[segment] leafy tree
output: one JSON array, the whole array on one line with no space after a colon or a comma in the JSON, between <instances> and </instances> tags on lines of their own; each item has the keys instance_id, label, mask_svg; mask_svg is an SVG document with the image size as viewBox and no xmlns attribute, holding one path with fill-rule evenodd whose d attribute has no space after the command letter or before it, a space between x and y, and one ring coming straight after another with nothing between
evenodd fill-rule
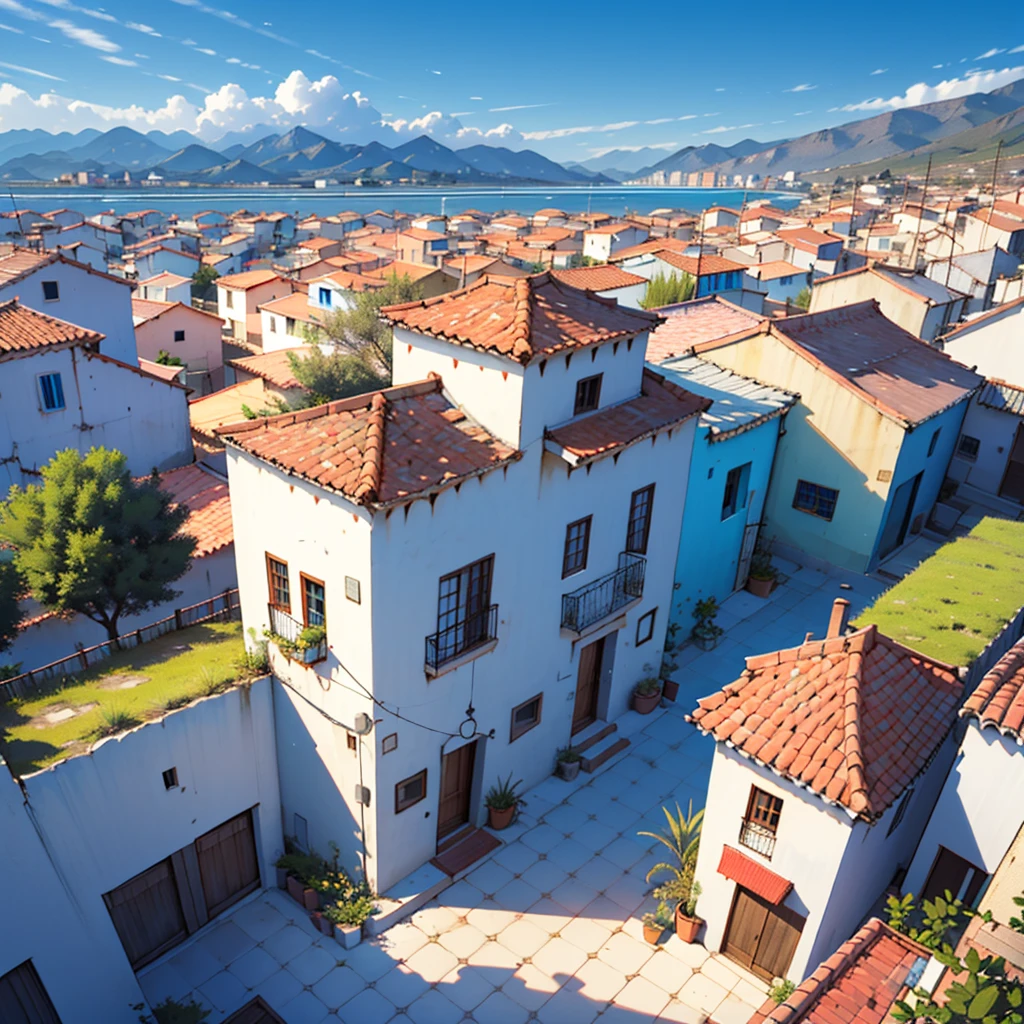
<instances>
[{"instance_id":1,"label":"leafy tree","mask_svg":"<svg viewBox=\"0 0 1024 1024\"><path fill-rule=\"evenodd\" d=\"M811 302L811 293L810 288L805 286L797 295L795 301L795 305L802 310L808 310Z\"/></svg>"},{"instance_id":2,"label":"leafy tree","mask_svg":"<svg viewBox=\"0 0 1024 1024\"><path fill-rule=\"evenodd\" d=\"M299 402L295 403L297 407L310 407L388 386L390 382L390 372L386 377L373 365L373 361L362 357L357 353L349 353L336 349L325 355L317 344L313 344L301 359L296 353L287 353L292 373L307 392Z\"/></svg>"},{"instance_id":3,"label":"leafy tree","mask_svg":"<svg viewBox=\"0 0 1024 1024\"><path fill-rule=\"evenodd\" d=\"M198 290L205 290L215 281L219 278L219 274L215 267L207 264L202 264L195 272L192 276L192 281Z\"/></svg>"},{"instance_id":4,"label":"leafy tree","mask_svg":"<svg viewBox=\"0 0 1024 1024\"><path fill-rule=\"evenodd\" d=\"M116 450L94 447L84 456L72 448L59 452L41 470L42 484L12 488L8 499L0 504L0 537L15 548L14 564L33 597L51 611L79 613L103 626L112 640L117 638L119 617L141 613L178 595L169 584L183 576L190 566L196 539L180 533L189 511L182 505L172 508L172 497L160 489L157 473L145 480L132 480L125 456Z\"/></svg>"},{"instance_id":5,"label":"leafy tree","mask_svg":"<svg viewBox=\"0 0 1024 1024\"><path fill-rule=\"evenodd\" d=\"M25 589L23 581L14 563L10 561L0 561L0 652L9 648L18 635L18 627L24 615L19 602Z\"/></svg>"},{"instance_id":6,"label":"leafy tree","mask_svg":"<svg viewBox=\"0 0 1024 1024\"><path fill-rule=\"evenodd\" d=\"M170 355L167 350L159 349L156 361L158 364L172 366L183 366L182 360L179 357Z\"/></svg>"},{"instance_id":7,"label":"leafy tree","mask_svg":"<svg viewBox=\"0 0 1024 1024\"><path fill-rule=\"evenodd\" d=\"M644 297L641 301L641 306L646 309L651 309L686 301L693 297L695 289L695 278L691 275L684 272L680 275L673 272L667 279L664 274L659 273L648 282Z\"/></svg>"}]
</instances>

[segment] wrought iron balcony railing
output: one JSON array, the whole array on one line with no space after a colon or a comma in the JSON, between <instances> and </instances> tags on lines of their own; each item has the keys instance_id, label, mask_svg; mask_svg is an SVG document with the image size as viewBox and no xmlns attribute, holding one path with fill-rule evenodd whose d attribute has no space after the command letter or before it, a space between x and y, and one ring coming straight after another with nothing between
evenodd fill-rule
<instances>
[{"instance_id":1,"label":"wrought iron balcony railing","mask_svg":"<svg viewBox=\"0 0 1024 1024\"><path fill-rule=\"evenodd\" d=\"M495 604L470 615L451 626L425 637L425 659L427 667L433 671L445 664L496 638L497 632L498 605Z\"/></svg>"},{"instance_id":2,"label":"wrought iron balcony railing","mask_svg":"<svg viewBox=\"0 0 1024 1024\"><path fill-rule=\"evenodd\" d=\"M770 859L771 859L776 843L776 835L772 830L761 824L748 820L744 820L741 825L739 837L739 843Z\"/></svg>"},{"instance_id":3,"label":"wrought iron balcony railing","mask_svg":"<svg viewBox=\"0 0 1024 1024\"><path fill-rule=\"evenodd\" d=\"M284 610L268 604L268 613L270 624L270 630L274 637L280 638L282 651L289 657L310 664L324 660L327 656L327 644L325 632L326 627L319 631L324 634L318 642L309 643L304 635L307 627ZM309 627L311 631L315 628Z\"/></svg>"},{"instance_id":4,"label":"wrought iron balcony railing","mask_svg":"<svg viewBox=\"0 0 1024 1024\"><path fill-rule=\"evenodd\" d=\"M562 597L561 627L580 633L594 623L602 620L636 599L642 597L645 573L646 558L625 551L618 555L618 569Z\"/></svg>"}]
</instances>

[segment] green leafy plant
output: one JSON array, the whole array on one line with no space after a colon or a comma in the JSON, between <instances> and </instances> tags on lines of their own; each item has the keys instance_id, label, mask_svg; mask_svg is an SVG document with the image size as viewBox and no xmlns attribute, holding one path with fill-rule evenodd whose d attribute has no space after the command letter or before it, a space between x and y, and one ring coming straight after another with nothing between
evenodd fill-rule
<instances>
[{"instance_id":1,"label":"green leafy plant","mask_svg":"<svg viewBox=\"0 0 1024 1024\"><path fill-rule=\"evenodd\" d=\"M237 660L235 667L239 675L244 678L253 678L267 673L269 669L269 659L266 639L258 639L255 627L249 627L248 631L249 641L242 654Z\"/></svg>"},{"instance_id":2,"label":"green leafy plant","mask_svg":"<svg viewBox=\"0 0 1024 1024\"><path fill-rule=\"evenodd\" d=\"M132 1008L138 1015L139 1024L202 1024L210 1015L210 1011L191 998L186 1002L169 997L154 1006L152 1016L146 1013L144 1003L132 1004Z\"/></svg>"},{"instance_id":3,"label":"green leafy plant","mask_svg":"<svg viewBox=\"0 0 1024 1024\"><path fill-rule=\"evenodd\" d=\"M791 980L779 977L775 977L767 994L775 1003L780 1004L784 1003L793 993L796 989L796 983Z\"/></svg>"},{"instance_id":4,"label":"green leafy plant","mask_svg":"<svg viewBox=\"0 0 1024 1024\"><path fill-rule=\"evenodd\" d=\"M20 624L24 616L20 601L27 588L25 582L13 561L0 560L0 651L6 650L18 637ZM5 679L20 673L20 663L13 665L0 665L0 678Z\"/></svg>"},{"instance_id":5,"label":"green leafy plant","mask_svg":"<svg viewBox=\"0 0 1024 1024\"><path fill-rule=\"evenodd\" d=\"M101 708L101 722L94 733L98 739L118 734L140 724L140 720L132 714L122 709L114 707Z\"/></svg>"},{"instance_id":6,"label":"green leafy plant","mask_svg":"<svg viewBox=\"0 0 1024 1024\"><path fill-rule=\"evenodd\" d=\"M634 691L638 696L652 696L661 692L661 682L659 678L655 677L647 677L640 680L635 686Z\"/></svg>"},{"instance_id":7,"label":"green leafy plant","mask_svg":"<svg viewBox=\"0 0 1024 1024\"><path fill-rule=\"evenodd\" d=\"M578 750L570 745L558 751L556 758L559 763L574 763L582 761L584 755Z\"/></svg>"},{"instance_id":8,"label":"green leafy plant","mask_svg":"<svg viewBox=\"0 0 1024 1024\"><path fill-rule=\"evenodd\" d=\"M695 278L691 275L684 272L681 275L674 273L667 277L663 274L657 274L649 281L643 298L640 304L644 309L651 309L687 301L693 297L695 289Z\"/></svg>"},{"instance_id":9,"label":"green leafy plant","mask_svg":"<svg viewBox=\"0 0 1024 1024\"><path fill-rule=\"evenodd\" d=\"M701 640L714 640L723 635L724 630L713 622L719 611L719 604L713 595L695 602L692 614L696 622L692 630L692 637Z\"/></svg>"},{"instance_id":10,"label":"green leafy plant","mask_svg":"<svg viewBox=\"0 0 1024 1024\"><path fill-rule=\"evenodd\" d=\"M752 579L775 581L778 577L778 570L773 564L770 550L758 544L751 557L749 575Z\"/></svg>"},{"instance_id":11,"label":"green leafy plant","mask_svg":"<svg viewBox=\"0 0 1024 1024\"><path fill-rule=\"evenodd\" d=\"M678 640L678 634L681 628L679 622L673 622L666 628L666 638L659 675L663 679L668 679L678 670L679 666L676 656L681 646Z\"/></svg>"},{"instance_id":12,"label":"green leafy plant","mask_svg":"<svg viewBox=\"0 0 1024 1024\"><path fill-rule=\"evenodd\" d=\"M1011 917L1008 923L1011 929L1024 934L1024 916L1021 917ZM1012 898L1014 905L1020 908L1024 908L1024 894Z\"/></svg>"},{"instance_id":13,"label":"green leafy plant","mask_svg":"<svg viewBox=\"0 0 1024 1024\"><path fill-rule=\"evenodd\" d=\"M661 808L667 820L667 827L659 832L638 832L640 836L655 839L671 852L672 860L657 863L648 871L646 879L649 883L656 874L667 873L670 878L654 891L657 898L689 907L691 898L695 909L697 896L702 892L698 884L693 878L699 846L704 810L694 812L691 799L685 817L677 801L674 815L668 807Z\"/></svg>"},{"instance_id":14,"label":"green leafy plant","mask_svg":"<svg viewBox=\"0 0 1024 1024\"><path fill-rule=\"evenodd\" d=\"M521 779L512 784L512 772L505 780L499 779L497 784L491 786L485 797L486 806L495 810L506 810L514 807L522 801L517 791L519 786L523 784Z\"/></svg>"},{"instance_id":15,"label":"green leafy plant","mask_svg":"<svg viewBox=\"0 0 1024 1024\"><path fill-rule=\"evenodd\" d=\"M795 301L795 305L802 310L808 310L811 302L811 288L804 286L797 295Z\"/></svg>"},{"instance_id":16,"label":"green leafy plant","mask_svg":"<svg viewBox=\"0 0 1024 1024\"><path fill-rule=\"evenodd\" d=\"M664 930L672 924L671 910L665 902L660 902L655 911L649 912L644 914L642 920L644 925L648 927Z\"/></svg>"},{"instance_id":17,"label":"green leafy plant","mask_svg":"<svg viewBox=\"0 0 1024 1024\"><path fill-rule=\"evenodd\" d=\"M159 365L173 366L178 367L183 366L183 362L179 357L170 355L167 350L159 349L156 361Z\"/></svg>"},{"instance_id":18,"label":"green leafy plant","mask_svg":"<svg viewBox=\"0 0 1024 1024\"><path fill-rule=\"evenodd\" d=\"M347 900L340 901L327 905L323 912L324 916L332 923L350 927L359 927L371 916L376 912L378 908L372 896L366 895L359 895Z\"/></svg>"},{"instance_id":19,"label":"green leafy plant","mask_svg":"<svg viewBox=\"0 0 1024 1024\"><path fill-rule=\"evenodd\" d=\"M326 641L326 628L322 625L311 625L304 628L300 633L295 644L296 648L300 650L306 650L318 647Z\"/></svg>"},{"instance_id":20,"label":"green leafy plant","mask_svg":"<svg viewBox=\"0 0 1024 1024\"><path fill-rule=\"evenodd\" d=\"M925 947L952 956L952 945L945 940L947 933L958 928L964 923L963 918L974 916L974 911L964 907L962 901L953 897L947 889L944 894L929 900L923 900L920 914L913 895L909 893L901 897L888 896L885 909L890 927L904 934ZM920 927L916 922L921 921Z\"/></svg>"}]
</instances>

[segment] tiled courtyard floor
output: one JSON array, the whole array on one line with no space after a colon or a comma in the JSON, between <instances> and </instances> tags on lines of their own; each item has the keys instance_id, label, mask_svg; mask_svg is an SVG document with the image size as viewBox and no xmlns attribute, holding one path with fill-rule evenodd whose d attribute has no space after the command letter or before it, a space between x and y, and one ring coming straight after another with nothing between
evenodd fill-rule
<instances>
[{"instance_id":1,"label":"tiled courtyard floor","mask_svg":"<svg viewBox=\"0 0 1024 1024\"><path fill-rule=\"evenodd\" d=\"M640 915L654 904L644 874L656 860L655 843L636 834L663 827L662 804L703 807L714 745L683 720L697 698L733 680L742 670L745 656L799 643L809 630L823 636L834 596L848 597L856 614L883 586L876 581L850 575L851 590L840 590L841 577L791 567L787 583L764 602L742 592L725 602L719 620L727 632L714 652L685 649L678 678L682 684L677 704L646 717L630 712L617 723L632 745L597 772L568 784L552 776L528 793L520 822L502 834L504 846L406 921L350 952L318 934L298 905L276 890L257 894L139 977L150 1002L192 994L212 1011L208 1023L215 1024L259 993L289 1024L319 1024L338 1020L362 1024L441 1024L465 1020L488 1024L519 1024L533 1019L548 1024L639 1024L650 1021L743 1024L764 999L765 985L726 959L667 933L656 947L643 942Z\"/></svg>"}]
</instances>

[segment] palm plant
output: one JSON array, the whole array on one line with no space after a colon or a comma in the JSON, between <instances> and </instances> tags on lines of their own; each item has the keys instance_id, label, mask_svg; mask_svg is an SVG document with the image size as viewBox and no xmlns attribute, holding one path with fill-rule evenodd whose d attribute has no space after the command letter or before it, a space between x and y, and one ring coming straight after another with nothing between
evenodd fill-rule
<instances>
[{"instance_id":1,"label":"palm plant","mask_svg":"<svg viewBox=\"0 0 1024 1024\"><path fill-rule=\"evenodd\" d=\"M655 839L672 852L675 863L663 861L654 865L647 873L646 879L649 883L653 876L661 872L666 872L671 876L660 889L664 896L658 898L669 898L685 903L689 897L700 840L704 808L694 813L691 799L688 806L688 813L684 816L677 801L675 816L667 806L662 808L668 827L659 832L638 832L640 836Z\"/></svg>"}]
</instances>

